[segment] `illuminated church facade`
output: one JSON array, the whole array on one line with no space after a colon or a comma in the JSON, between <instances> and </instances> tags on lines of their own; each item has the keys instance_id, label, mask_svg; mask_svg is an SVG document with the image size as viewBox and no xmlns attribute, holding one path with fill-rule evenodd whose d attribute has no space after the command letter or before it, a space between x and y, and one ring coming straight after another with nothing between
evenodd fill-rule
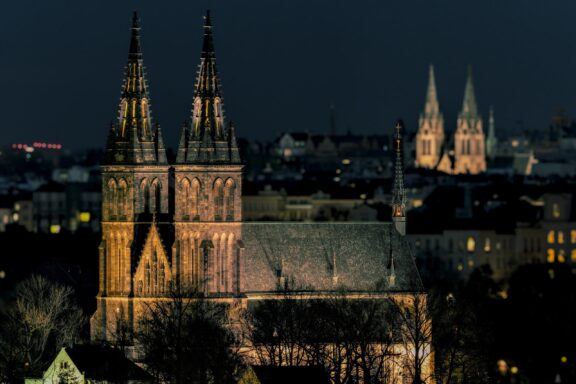
<instances>
[{"instance_id":1,"label":"illuminated church facade","mask_svg":"<svg viewBox=\"0 0 576 384\"><path fill-rule=\"evenodd\" d=\"M119 318L134 329L147 303L165 299L172 284L192 286L206 298L246 307L250 301L277 296L278 289L289 279L320 296L346 290L358 297L377 296L399 298L425 294L412 253L405 237L405 199L402 159L402 126L398 123L395 134L396 160L392 223L368 223L242 222L242 166L233 124L226 124L216 63L211 20L208 12L204 23L202 50L194 90L191 119L182 127L175 162L168 162L160 125L153 125L149 92L142 56L139 18L135 15L117 122L110 126L102 169L102 239L99 249L99 289L96 312L91 319L91 338L97 341L112 341Z\"/></svg>"},{"instance_id":2,"label":"illuminated church facade","mask_svg":"<svg viewBox=\"0 0 576 384\"><path fill-rule=\"evenodd\" d=\"M483 126L483 121L478 111L472 77L471 68L469 70L465 88L463 104L457 120L456 129L453 135L447 137L444 127L444 118L439 106L434 72L434 68L430 65L429 74L429 80L424 110L419 119L418 130L416 136L416 154L415 167L433 169L450 174L478 174L486 171L486 141Z\"/></svg>"}]
</instances>

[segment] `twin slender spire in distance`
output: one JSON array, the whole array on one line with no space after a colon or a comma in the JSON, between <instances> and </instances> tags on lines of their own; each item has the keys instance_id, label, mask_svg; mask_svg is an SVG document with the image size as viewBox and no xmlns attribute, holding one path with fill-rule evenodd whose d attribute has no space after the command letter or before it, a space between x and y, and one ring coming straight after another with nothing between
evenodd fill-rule
<instances>
[{"instance_id":1,"label":"twin slender spire in distance","mask_svg":"<svg viewBox=\"0 0 576 384\"><path fill-rule=\"evenodd\" d=\"M121 96L118 123L112 123L107 142L105 160L105 164L167 164L166 153L159 124L153 128L151 110L142 52L140 32L141 27L138 14L134 12L131 30L131 37ZM195 86L191 121L183 126L177 157L177 163L182 164L232 163L241 164L234 129L231 124L225 128L223 104L216 65L211 19L209 10L204 19L204 34L199 68Z\"/></svg>"}]
</instances>

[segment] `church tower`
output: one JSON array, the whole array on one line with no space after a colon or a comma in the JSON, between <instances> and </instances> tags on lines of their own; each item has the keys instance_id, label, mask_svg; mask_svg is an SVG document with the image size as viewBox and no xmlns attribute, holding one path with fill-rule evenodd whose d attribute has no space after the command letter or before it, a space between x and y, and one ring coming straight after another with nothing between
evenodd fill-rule
<instances>
[{"instance_id":1,"label":"church tower","mask_svg":"<svg viewBox=\"0 0 576 384\"><path fill-rule=\"evenodd\" d=\"M138 238L150 232L156 222L168 220L168 194L169 170L160 125L153 126L150 101L141 46L139 17L135 11L133 16L129 51L120 100L118 121L112 123L109 131L102 168L102 239L99 249L100 258L99 283L99 292L97 298L98 309L92 320L93 338L106 338L106 325L114 315L121 313L123 317L133 316L133 297L146 289L150 289L151 281L138 280L133 278L133 273L137 269L142 249ZM163 260L152 267L163 266L155 269L154 290L163 290L166 279L159 273L168 274ZM165 255L165 250L155 249L160 246L159 242L149 247L149 253Z\"/></svg>"},{"instance_id":2,"label":"church tower","mask_svg":"<svg viewBox=\"0 0 576 384\"><path fill-rule=\"evenodd\" d=\"M471 67L469 67L462 110L458 116L457 127L454 138L455 161L454 170L454 174L478 174L486 171L485 144L485 138L483 130L483 123L476 104Z\"/></svg>"},{"instance_id":3,"label":"church tower","mask_svg":"<svg viewBox=\"0 0 576 384\"><path fill-rule=\"evenodd\" d=\"M175 229L174 258L175 272L182 284L193 287L206 295L230 295L235 293L238 288L235 266L239 252L238 242L240 238L242 166L236 140L234 127L231 122L226 126L223 101L217 69L210 13L208 11L204 19L202 48L194 91L191 120L182 127L174 172L175 176Z\"/></svg>"},{"instance_id":4,"label":"church tower","mask_svg":"<svg viewBox=\"0 0 576 384\"><path fill-rule=\"evenodd\" d=\"M402 235L406 235L406 192L404 184L403 144L403 137L404 125L402 121L398 120L395 126L394 143L395 158L393 187L392 196L392 220L397 231Z\"/></svg>"},{"instance_id":5,"label":"church tower","mask_svg":"<svg viewBox=\"0 0 576 384\"><path fill-rule=\"evenodd\" d=\"M434 68L430 64L429 73L429 80L424 110L419 119L419 127L416 136L416 159L415 166L421 168L427 168L432 169L436 167L440 159L442 146L445 138L444 127L444 120L439 108L434 72Z\"/></svg>"},{"instance_id":6,"label":"church tower","mask_svg":"<svg viewBox=\"0 0 576 384\"><path fill-rule=\"evenodd\" d=\"M498 143L497 138L495 134L495 130L494 111L492 106L489 112L489 118L488 127L489 125L488 135L486 141L486 154L489 159L493 160L496 155L498 147Z\"/></svg>"}]
</instances>

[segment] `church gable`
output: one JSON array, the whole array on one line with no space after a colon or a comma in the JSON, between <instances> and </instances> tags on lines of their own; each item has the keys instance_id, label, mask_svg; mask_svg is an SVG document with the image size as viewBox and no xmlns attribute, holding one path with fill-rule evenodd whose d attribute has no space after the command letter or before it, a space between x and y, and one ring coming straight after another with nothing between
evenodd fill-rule
<instances>
[{"instance_id":1,"label":"church gable","mask_svg":"<svg viewBox=\"0 0 576 384\"><path fill-rule=\"evenodd\" d=\"M168 289L168 285L172 278L171 268L169 260L169 255L160 236L161 235L155 222L151 226L138 258L139 260L134 277L135 296L156 296L165 294Z\"/></svg>"}]
</instances>

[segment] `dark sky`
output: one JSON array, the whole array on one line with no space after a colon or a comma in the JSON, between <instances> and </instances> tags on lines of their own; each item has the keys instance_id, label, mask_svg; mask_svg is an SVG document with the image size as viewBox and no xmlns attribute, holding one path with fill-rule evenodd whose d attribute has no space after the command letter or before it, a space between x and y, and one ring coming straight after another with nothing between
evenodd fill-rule
<instances>
[{"instance_id":1,"label":"dark sky","mask_svg":"<svg viewBox=\"0 0 576 384\"><path fill-rule=\"evenodd\" d=\"M494 105L498 130L516 129L520 120L530 129L544 129L557 109L563 106L572 117L576 111L576 2L572 0L484 0L340 1L336 0L246 1L126 1L27 0L2 2L0 8L0 145L38 140L61 143L72 148L103 147L110 119L116 117L123 71L128 49L131 14L136 8L141 13L144 59L147 66L154 118L162 125L167 145L176 146L181 122L189 116L201 40L202 15L207 7L212 8L216 48L228 119L234 119L239 136L271 138L285 130L327 131L329 105L334 102L338 129L364 133L390 131L395 119L402 116L410 129L415 129L424 100L429 62L435 65L440 104L449 130L454 129L457 111L461 107L467 64L472 64L480 109L486 117L489 105Z\"/></svg>"}]
</instances>

